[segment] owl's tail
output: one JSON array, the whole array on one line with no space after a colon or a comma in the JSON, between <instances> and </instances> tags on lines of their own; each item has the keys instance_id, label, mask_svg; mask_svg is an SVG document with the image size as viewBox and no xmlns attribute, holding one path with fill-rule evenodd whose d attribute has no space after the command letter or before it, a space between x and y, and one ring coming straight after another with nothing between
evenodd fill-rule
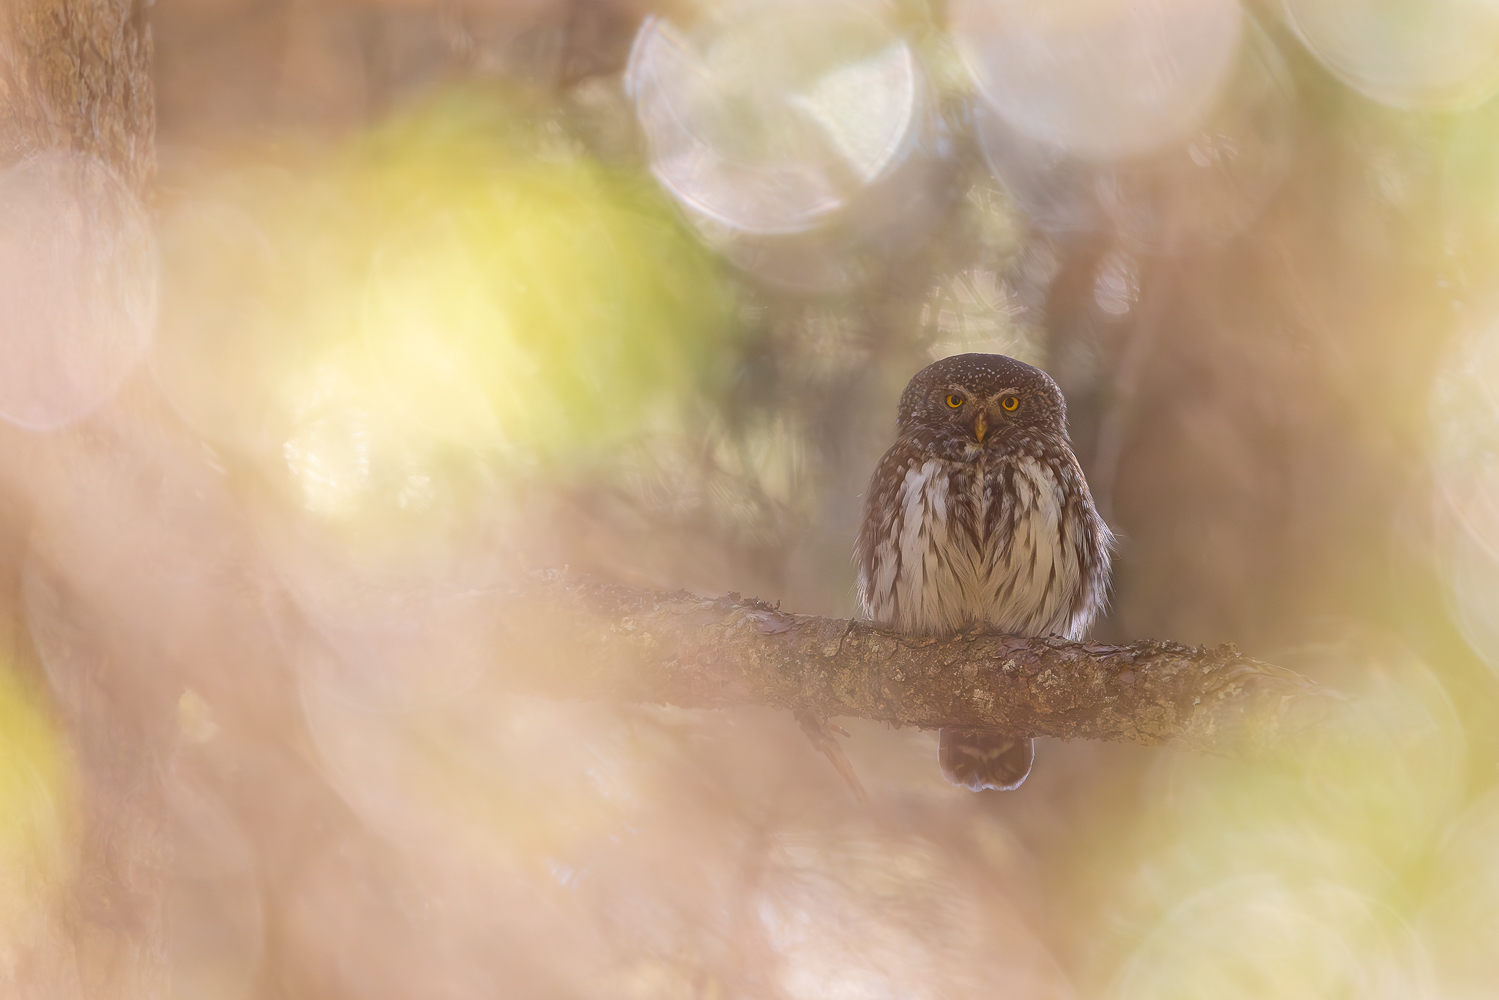
<instances>
[{"instance_id":1,"label":"owl's tail","mask_svg":"<svg viewBox=\"0 0 1499 1000\"><path fill-rule=\"evenodd\" d=\"M943 776L947 781L977 791L988 788L1005 791L1018 788L1029 774L1034 758L1034 741L1029 738L1017 738L985 730L942 728L939 732L939 762Z\"/></svg>"}]
</instances>

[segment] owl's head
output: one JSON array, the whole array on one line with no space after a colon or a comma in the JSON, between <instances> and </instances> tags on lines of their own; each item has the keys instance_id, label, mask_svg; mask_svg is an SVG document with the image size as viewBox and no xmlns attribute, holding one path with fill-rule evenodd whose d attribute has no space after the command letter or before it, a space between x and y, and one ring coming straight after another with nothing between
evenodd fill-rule
<instances>
[{"instance_id":1,"label":"owl's head","mask_svg":"<svg viewBox=\"0 0 1499 1000\"><path fill-rule=\"evenodd\" d=\"M1005 447L1023 440L1054 439L1066 440L1065 401L1055 382L1042 370L1003 355L965 354L939 360L914 375L899 402L898 430L902 437L913 437L932 445L982 446L986 450Z\"/></svg>"}]
</instances>

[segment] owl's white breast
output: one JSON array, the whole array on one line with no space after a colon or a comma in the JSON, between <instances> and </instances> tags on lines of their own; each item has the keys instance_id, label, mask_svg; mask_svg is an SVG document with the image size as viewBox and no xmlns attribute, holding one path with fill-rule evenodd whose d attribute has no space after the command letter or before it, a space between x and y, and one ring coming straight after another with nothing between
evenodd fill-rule
<instances>
[{"instance_id":1,"label":"owl's white breast","mask_svg":"<svg viewBox=\"0 0 1499 1000\"><path fill-rule=\"evenodd\" d=\"M1071 634L1087 625L1070 621L1074 598L1081 583L1077 547L1071 540L1085 527L1068 523L1064 490L1044 463L1029 457L1008 458L1010 475L996 462L992 467L980 462L961 467L937 458L909 467L896 495L898 515L875 545L871 577L860 582L867 616L905 631L940 634L980 625L1015 635Z\"/></svg>"},{"instance_id":2,"label":"owl's white breast","mask_svg":"<svg viewBox=\"0 0 1499 1000\"><path fill-rule=\"evenodd\" d=\"M1082 527L1067 522L1065 493L1047 465L1029 456L1015 459L1014 492L1013 540L1005 546L999 538L988 538L982 563L984 572L975 591L976 605L971 613L981 622L1012 634L1030 635L1060 634L1075 638L1070 614L1081 579L1077 547L1071 540Z\"/></svg>"}]
</instances>

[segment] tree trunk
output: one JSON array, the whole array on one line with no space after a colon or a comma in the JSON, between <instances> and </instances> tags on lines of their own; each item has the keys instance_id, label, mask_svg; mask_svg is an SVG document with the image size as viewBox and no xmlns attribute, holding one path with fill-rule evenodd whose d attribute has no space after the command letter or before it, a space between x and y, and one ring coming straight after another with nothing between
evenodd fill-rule
<instances>
[{"instance_id":1,"label":"tree trunk","mask_svg":"<svg viewBox=\"0 0 1499 1000\"><path fill-rule=\"evenodd\" d=\"M84 630L66 637L66 662L51 663L53 684L65 679L79 696L58 707L69 732L83 798L78 865L62 912L43 917L44 926L31 928L38 946L0 991L30 997L108 996L113 998L158 997L169 993L164 926L164 877L171 852L160 778L170 746L172 716L141 711L136 692L120 682L118 657ZM118 207L97 198L144 196L155 165L150 31L146 19L147 0L8 0L0 9L0 173L33 156L60 154L85 197L75 203L111 212ZM18 504L6 506L7 554L23 554L30 527L24 512L38 498L22 485L35 470L30 459L54 460L68 433L40 438L7 429L3 480ZM18 558L8 566L7 597L20 594ZM19 599L8 602L6 613L20 615Z\"/></svg>"},{"instance_id":2,"label":"tree trunk","mask_svg":"<svg viewBox=\"0 0 1499 1000\"><path fill-rule=\"evenodd\" d=\"M35 152L67 151L88 155L108 165L138 194L143 194L154 170L154 105L151 81L151 40L146 15L149 0L8 0L0 20L0 162L9 163Z\"/></svg>"}]
</instances>

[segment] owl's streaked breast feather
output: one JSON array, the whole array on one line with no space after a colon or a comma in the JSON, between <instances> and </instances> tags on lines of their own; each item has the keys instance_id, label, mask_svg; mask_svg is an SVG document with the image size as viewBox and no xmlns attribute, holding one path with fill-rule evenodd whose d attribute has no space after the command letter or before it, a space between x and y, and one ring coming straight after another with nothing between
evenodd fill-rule
<instances>
[{"instance_id":1,"label":"owl's streaked breast feather","mask_svg":"<svg viewBox=\"0 0 1499 1000\"><path fill-rule=\"evenodd\" d=\"M943 634L978 625L1020 635L1058 634L1080 639L1103 604L1108 570L1108 531L1086 500L1086 488L1069 452L1060 462L1025 453L987 455L974 462L957 462L925 454L910 442L899 442L885 457L875 475L858 544L859 589L864 615L871 620L917 634Z\"/></svg>"}]
</instances>

